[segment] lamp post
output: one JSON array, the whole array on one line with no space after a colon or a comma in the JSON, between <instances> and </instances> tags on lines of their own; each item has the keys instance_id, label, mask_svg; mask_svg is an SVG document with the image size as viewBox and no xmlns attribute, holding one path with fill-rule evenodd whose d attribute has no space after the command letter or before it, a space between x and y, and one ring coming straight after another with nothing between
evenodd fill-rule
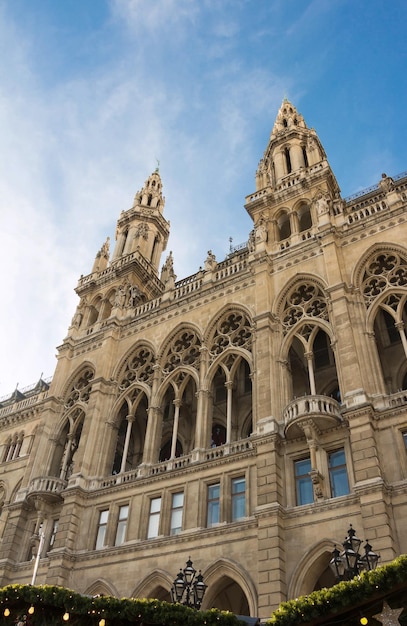
<instances>
[{"instance_id":1,"label":"lamp post","mask_svg":"<svg viewBox=\"0 0 407 626\"><path fill-rule=\"evenodd\" d=\"M356 536L356 532L350 524L348 535L342 545L344 550L339 551L335 545L329 565L337 580L349 580L358 575L364 570L372 570L376 568L380 555L372 551L372 546L366 541L364 548L365 553L362 556L359 551L362 541Z\"/></svg>"},{"instance_id":2,"label":"lamp post","mask_svg":"<svg viewBox=\"0 0 407 626\"><path fill-rule=\"evenodd\" d=\"M201 571L197 574L193 566L191 559L189 558L184 569L180 569L178 574L172 585L171 590L172 602L177 602L189 607L196 609L200 609L206 591L207 585L204 583Z\"/></svg>"}]
</instances>

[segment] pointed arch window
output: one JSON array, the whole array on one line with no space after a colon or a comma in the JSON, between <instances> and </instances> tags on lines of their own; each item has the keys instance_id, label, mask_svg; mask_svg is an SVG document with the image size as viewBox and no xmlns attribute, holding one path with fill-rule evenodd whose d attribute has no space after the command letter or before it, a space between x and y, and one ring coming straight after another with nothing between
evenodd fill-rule
<instances>
[{"instance_id":1,"label":"pointed arch window","mask_svg":"<svg viewBox=\"0 0 407 626\"><path fill-rule=\"evenodd\" d=\"M285 157L287 174L290 174L292 171L292 167L290 154L290 150L287 146L284 150L284 155Z\"/></svg>"},{"instance_id":2,"label":"pointed arch window","mask_svg":"<svg viewBox=\"0 0 407 626\"><path fill-rule=\"evenodd\" d=\"M406 333L407 301L399 294L390 294L380 305L376 313L373 326L378 353L384 378L387 388L387 393L396 393L398 390L406 388L405 383L406 383L405 364L407 357L407 340Z\"/></svg>"},{"instance_id":3,"label":"pointed arch window","mask_svg":"<svg viewBox=\"0 0 407 626\"><path fill-rule=\"evenodd\" d=\"M338 387L338 381L334 357L329 338L323 330L311 324L307 324L300 328L294 337L289 350L289 360L291 376L293 398L305 395L329 395L329 390Z\"/></svg>"},{"instance_id":4,"label":"pointed arch window","mask_svg":"<svg viewBox=\"0 0 407 626\"><path fill-rule=\"evenodd\" d=\"M196 383L192 377L180 372L178 376L174 378L172 383L168 388L165 395L163 407L163 422L161 446L158 460L163 461L176 458L191 451L194 445L197 410Z\"/></svg>"},{"instance_id":5,"label":"pointed arch window","mask_svg":"<svg viewBox=\"0 0 407 626\"><path fill-rule=\"evenodd\" d=\"M279 236L279 240L282 241L289 238L291 235L291 227L289 214L285 212L280 215L280 216L277 223L278 225Z\"/></svg>"},{"instance_id":6,"label":"pointed arch window","mask_svg":"<svg viewBox=\"0 0 407 626\"><path fill-rule=\"evenodd\" d=\"M129 394L119 410L118 418L119 426L115 451L112 468L112 474L117 474L126 472L135 469L142 461L145 437L147 426L147 411L148 405L146 396L141 390L136 389L130 394Z\"/></svg>"},{"instance_id":7,"label":"pointed arch window","mask_svg":"<svg viewBox=\"0 0 407 626\"><path fill-rule=\"evenodd\" d=\"M8 441L3 457L3 461L6 462L17 459L20 455L22 444L24 437L24 432L16 434L11 438Z\"/></svg>"},{"instance_id":8,"label":"pointed arch window","mask_svg":"<svg viewBox=\"0 0 407 626\"><path fill-rule=\"evenodd\" d=\"M307 169L309 167L309 163L308 158L307 151L305 146L302 146L302 152L304 164L304 165Z\"/></svg>"},{"instance_id":9,"label":"pointed arch window","mask_svg":"<svg viewBox=\"0 0 407 626\"><path fill-rule=\"evenodd\" d=\"M304 203L300 207L298 211L299 224L299 228L300 232L308 230L312 227L312 222L311 213L309 205Z\"/></svg>"}]
</instances>

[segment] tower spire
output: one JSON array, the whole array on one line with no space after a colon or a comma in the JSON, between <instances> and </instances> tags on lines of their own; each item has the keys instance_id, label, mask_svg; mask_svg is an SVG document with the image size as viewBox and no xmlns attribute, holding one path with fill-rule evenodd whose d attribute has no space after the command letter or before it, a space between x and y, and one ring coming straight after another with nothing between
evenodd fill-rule
<instances>
[{"instance_id":1,"label":"tower spire","mask_svg":"<svg viewBox=\"0 0 407 626\"><path fill-rule=\"evenodd\" d=\"M169 224L162 215L165 203L165 199L162 194L162 183L158 166L154 172L149 176L141 190L136 193L134 200L133 207L121 215L117 223L116 244L112 261L137 251L150 263L157 276L162 252L165 250L169 235Z\"/></svg>"},{"instance_id":2,"label":"tower spire","mask_svg":"<svg viewBox=\"0 0 407 626\"><path fill-rule=\"evenodd\" d=\"M314 129L308 128L303 116L285 95L274 123L267 148L261 161L256 176L256 190L269 186L276 188L289 176L304 171L318 163L326 160L325 152Z\"/></svg>"}]
</instances>

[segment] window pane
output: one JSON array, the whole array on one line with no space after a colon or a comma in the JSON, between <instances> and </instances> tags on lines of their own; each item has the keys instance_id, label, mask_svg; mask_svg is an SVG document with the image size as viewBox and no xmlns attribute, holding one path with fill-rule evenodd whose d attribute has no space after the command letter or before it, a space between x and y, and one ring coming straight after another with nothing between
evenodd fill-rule
<instances>
[{"instance_id":1,"label":"window pane","mask_svg":"<svg viewBox=\"0 0 407 626\"><path fill-rule=\"evenodd\" d=\"M178 534L182 529L183 504L184 502L184 492L180 492L172 495L172 506L171 515L170 534L173 535Z\"/></svg>"},{"instance_id":2,"label":"window pane","mask_svg":"<svg viewBox=\"0 0 407 626\"><path fill-rule=\"evenodd\" d=\"M147 538L154 538L158 536L159 530L160 513L161 505L161 497L157 498L153 498L150 502L150 511Z\"/></svg>"},{"instance_id":3,"label":"window pane","mask_svg":"<svg viewBox=\"0 0 407 626\"><path fill-rule=\"evenodd\" d=\"M96 541L96 549L102 548L105 544L105 537L109 511L105 510L100 512L99 516L99 520Z\"/></svg>"},{"instance_id":4,"label":"window pane","mask_svg":"<svg viewBox=\"0 0 407 626\"><path fill-rule=\"evenodd\" d=\"M245 507L245 478L238 478L232 480L232 522L243 518L246 516Z\"/></svg>"},{"instance_id":5,"label":"window pane","mask_svg":"<svg viewBox=\"0 0 407 626\"><path fill-rule=\"evenodd\" d=\"M407 451L407 432L404 432L403 435L404 444Z\"/></svg>"},{"instance_id":6,"label":"window pane","mask_svg":"<svg viewBox=\"0 0 407 626\"><path fill-rule=\"evenodd\" d=\"M116 532L115 545L117 546L122 544L125 540L126 530L127 526L128 512L129 508L128 505L120 506L119 512L117 528Z\"/></svg>"},{"instance_id":7,"label":"window pane","mask_svg":"<svg viewBox=\"0 0 407 626\"><path fill-rule=\"evenodd\" d=\"M342 449L329 454L329 467L331 490L332 497L338 497L349 493L349 486L346 465L346 459L344 449Z\"/></svg>"},{"instance_id":8,"label":"window pane","mask_svg":"<svg viewBox=\"0 0 407 626\"><path fill-rule=\"evenodd\" d=\"M53 523L52 531L50 536L48 550L51 550L55 542L55 540L58 529L59 520L54 520Z\"/></svg>"},{"instance_id":9,"label":"window pane","mask_svg":"<svg viewBox=\"0 0 407 626\"><path fill-rule=\"evenodd\" d=\"M296 462L295 463L296 493L297 499L297 505L301 505L311 503L314 501L313 494L313 488L311 478L309 474L311 470L311 464L310 457Z\"/></svg>"},{"instance_id":10,"label":"window pane","mask_svg":"<svg viewBox=\"0 0 407 626\"><path fill-rule=\"evenodd\" d=\"M220 484L216 484L208 486L208 495L207 518L207 526L209 527L220 522Z\"/></svg>"}]
</instances>

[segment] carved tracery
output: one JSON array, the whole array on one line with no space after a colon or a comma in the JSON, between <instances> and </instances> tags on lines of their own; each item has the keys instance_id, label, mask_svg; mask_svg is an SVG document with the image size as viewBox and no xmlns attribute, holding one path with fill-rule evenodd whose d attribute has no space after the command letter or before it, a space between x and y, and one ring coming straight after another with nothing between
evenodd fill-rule
<instances>
[{"instance_id":1,"label":"carved tracery","mask_svg":"<svg viewBox=\"0 0 407 626\"><path fill-rule=\"evenodd\" d=\"M135 354L131 356L126 364L124 373L120 383L120 388L125 389L135 382L143 382L151 385L154 372L153 368L154 366L154 357L151 351L146 347L144 346L139 348Z\"/></svg>"},{"instance_id":2,"label":"carved tracery","mask_svg":"<svg viewBox=\"0 0 407 626\"><path fill-rule=\"evenodd\" d=\"M89 400L90 393L92 389L92 381L94 377L93 371L89 368L83 371L77 380L72 385L65 402L65 408L67 409L73 406L77 401L87 404Z\"/></svg>"},{"instance_id":3,"label":"carved tracery","mask_svg":"<svg viewBox=\"0 0 407 626\"><path fill-rule=\"evenodd\" d=\"M361 289L367 309L376 298L388 288L403 287L407 287L407 263L406 259L396 252L380 252L374 256L365 270Z\"/></svg>"},{"instance_id":4,"label":"carved tracery","mask_svg":"<svg viewBox=\"0 0 407 626\"><path fill-rule=\"evenodd\" d=\"M200 340L194 332L188 329L181 329L175 336L168 347L164 357L164 371L168 373L172 371L179 366L197 366L200 354Z\"/></svg>"},{"instance_id":5,"label":"carved tracery","mask_svg":"<svg viewBox=\"0 0 407 626\"><path fill-rule=\"evenodd\" d=\"M300 284L296 284L289 292L286 297L283 309L282 321L285 334L299 321L305 317L316 317L322 319L328 319L328 314L326 297L318 285L304 282Z\"/></svg>"},{"instance_id":6,"label":"carved tracery","mask_svg":"<svg viewBox=\"0 0 407 626\"><path fill-rule=\"evenodd\" d=\"M244 348L250 351L252 340L252 332L250 323L248 318L244 313L237 311L233 311L221 318L217 324L213 337L210 349L211 356L214 357L220 354L229 347L235 347Z\"/></svg>"}]
</instances>

